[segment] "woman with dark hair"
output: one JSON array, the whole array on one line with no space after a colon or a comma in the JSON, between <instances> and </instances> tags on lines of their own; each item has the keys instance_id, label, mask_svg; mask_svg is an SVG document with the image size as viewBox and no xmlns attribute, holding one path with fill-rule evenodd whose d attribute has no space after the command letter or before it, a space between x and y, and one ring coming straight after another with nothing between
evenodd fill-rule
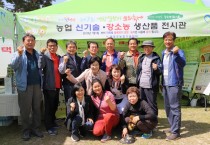
<instances>
[{"instance_id":1,"label":"woman with dark hair","mask_svg":"<svg viewBox=\"0 0 210 145\"><path fill-rule=\"evenodd\" d=\"M90 67L91 68L87 69L80 75L76 78L71 74L71 70L69 69L66 70L67 78L69 80L73 83L77 83L80 82L85 81L86 89L88 95L91 95L92 93L92 80L95 78L97 78L101 80L102 84L103 88L104 87L106 82L107 82L107 78L106 73L104 71L100 70L101 64L100 58L98 57L94 57L90 59L90 64L89 62ZM108 83L107 83L106 87L109 91Z\"/></svg>"},{"instance_id":2,"label":"woman with dark hair","mask_svg":"<svg viewBox=\"0 0 210 145\"><path fill-rule=\"evenodd\" d=\"M142 138L148 138L152 136L152 131L155 127L157 124L157 116L156 116L151 108L145 100L141 100L140 96L140 92L138 88L136 87L129 87L126 93L127 94L129 103L128 103L123 112L123 119L124 117L123 124L123 128L122 135L124 139L126 135L126 134L131 133L134 129L138 129L139 131L143 133L142 136ZM123 140L122 138L121 142Z\"/></svg>"},{"instance_id":3,"label":"woman with dark hair","mask_svg":"<svg viewBox=\"0 0 210 145\"><path fill-rule=\"evenodd\" d=\"M96 136L103 136L101 140L101 142L106 142L106 141L111 139L111 136L112 128L116 126L119 122L119 114L116 105L115 100L113 94L109 91L105 91L101 82L99 79L93 79L92 84L92 94L91 98L94 104L98 111L97 117L93 130L93 134Z\"/></svg>"},{"instance_id":4,"label":"woman with dark hair","mask_svg":"<svg viewBox=\"0 0 210 145\"><path fill-rule=\"evenodd\" d=\"M85 135L85 131L87 130L91 130L93 126L93 104L91 99L90 96L87 96L86 97L84 88L83 88L81 83L78 83L74 85L72 92L72 98L71 96L68 100L67 107L67 115L66 124L68 129L71 130L71 139L74 141L79 141L80 139L80 134L81 136Z\"/></svg>"},{"instance_id":5,"label":"woman with dark hair","mask_svg":"<svg viewBox=\"0 0 210 145\"><path fill-rule=\"evenodd\" d=\"M114 95L118 110L121 115L123 111L125 106L128 102L126 95L126 91L128 87L128 81L122 73L121 67L118 65L114 64L113 66L112 64L110 71L108 80L110 88L110 90L113 94Z\"/></svg>"}]
</instances>

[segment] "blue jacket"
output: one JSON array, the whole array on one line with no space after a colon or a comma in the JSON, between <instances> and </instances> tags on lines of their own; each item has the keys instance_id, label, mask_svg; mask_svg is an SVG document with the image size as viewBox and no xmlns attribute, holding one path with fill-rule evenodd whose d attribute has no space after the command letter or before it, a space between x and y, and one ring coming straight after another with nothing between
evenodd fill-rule
<instances>
[{"instance_id":1,"label":"blue jacket","mask_svg":"<svg viewBox=\"0 0 210 145\"><path fill-rule=\"evenodd\" d=\"M18 90L25 91L27 87L27 74L28 76L27 67L27 59L26 52L25 47L23 53L20 57L17 51L12 55L11 62L11 67L14 69L15 73L16 81L16 85ZM37 60L39 59L39 55L37 51L34 49L35 54L37 58ZM40 73L40 77L41 79L41 75Z\"/></svg>"},{"instance_id":2,"label":"blue jacket","mask_svg":"<svg viewBox=\"0 0 210 145\"><path fill-rule=\"evenodd\" d=\"M115 50L113 56L113 60L112 64L118 64L119 63L118 52L116 51ZM101 69L104 71L106 71L106 62L102 63ZM108 54L107 53L107 51L105 51L102 56L101 59L102 60L104 55Z\"/></svg>"},{"instance_id":3,"label":"blue jacket","mask_svg":"<svg viewBox=\"0 0 210 145\"><path fill-rule=\"evenodd\" d=\"M184 73L184 67L186 64L186 59L184 53L184 51L180 49L179 48L178 53L174 54L172 53L174 52L169 52L170 54L169 53L170 57L169 60L168 77L168 86L182 86L184 83L183 77ZM165 51L166 50L162 51L162 62L164 58ZM162 78L162 85L163 83L163 76ZM163 65L163 69L164 71L164 67Z\"/></svg>"}]
</instances>

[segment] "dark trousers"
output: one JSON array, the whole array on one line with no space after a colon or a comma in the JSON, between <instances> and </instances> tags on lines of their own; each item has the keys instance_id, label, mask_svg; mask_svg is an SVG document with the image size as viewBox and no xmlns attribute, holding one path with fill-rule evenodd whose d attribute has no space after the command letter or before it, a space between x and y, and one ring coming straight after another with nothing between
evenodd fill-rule
<instances>
[{"instance_id":1,"label":"dark trousers","mask_svg":"<svg viewBox=\"0 0 210 145\"><path fill-rule=\"evenodd\" d=\"M168 86L164 86L163 88L164 104L165 109L166 113L166 115L168 119L170 125L171 131L174 134L180 134L181 120L181 107L180 103L181 93L181 87L179 86L171 86L173 87Z\"/></svg>"},{"instance_id":2,"label":"dark trousers","mask_svg":"<svg viewBox=\"0 0 210 145\"><path fill-rule=\"evenodd\" d=\"M154 92L153 89L149 88L140 88L141 98L142 99L146 101L149 105L153 111L156 116L158 116L158 112L157 101L157 92Z\"/></svg>"},{"instance_id":3,"label":"dark trousers","mask_svg":"<svg viewBox=\"0 0 210 145\"><path fill-rule=\"evenodd\" d=\"M72 92L73 88L74 85L64 85L63 88L64 88L64 92L65 102L67 103L69 98L72 96Z\"/></svg>"},{"instance_id":4,"label":"dark trousers","mask_svg":"<svg viewBox=\"0 0 210 145\"><path fill-rule=\"evenodd\" d=\"M79 134L79 127L81 126L82 122L82 118L78 115L77 115L73 118L72 119L72 125L71 130L72 128L72 134L77 135Z\"/></svg>"},{"instance_id":5,"label":"dark trousers","mask_svg":"<svg viewBox=\"0 0 210 145\"><path fill-rule=\"evenodd\" d=\"M23 131L26 131L31 129L35 130L40 127L41 123L41 105L42 95L40 86L39 84L37 85L28 85L26 89L26 91L22 91L18 90L18 102L20 109L20 113L22 125ZM30 116L30 112L32 116L32 125L31 123Z\"/></svg>"},{"instance_id":6,"label":"dark trousers","mask_svg":"<svg viewBox=\"0 0 210 145\"><path fill-rule=\"evenodd\" d=\"M64 91L65 104L67 104L69 98L73 96L72 95L73 85L63 85ZM67 115L67 106L66 108L66 117Z\"/></svg>"},{"instance_id":7,"label":"dark trousers","mask_svg":"<svg viewBox=\"0 0 210 145\"><path fill-rule=\"evenodd\" d=\"M144 120L146 121L138 121L136 125L136 126L141 132L145 133L149 133L156 127L157 123L155 120L154 122L149 120ZM125 120L126 123L128 124L130 121L130 117L126 117Z\"/></svg>"},{"instance_id":8,"label":"dark trousers","mask_svg":"<svg viewBox=\"0 0 210 145\"><path fill-rule=\"evenodd\" d=\"M57 110L59 101L59 93L60 89L55 89L57 90L43 90L44 95L45 113L45 126L47 130L48 130L55 126L55 118L56 120L55 114Z\"/></svg>"},{"instance_id":9,"label":"dark trousers","mask_svg":"<svg viewBox=\"0 0 210 145\"><path fill-rule=\"evenodd\" d=\"M82 119L80 115L79 114L74 117L67 116L66 123L67 128L70 132L71 131L72 134L77 135L80 133L80 134L85 135L87 130L88 131L89 131L93 129L93 124L91 123L86 122L83 126L82 123Z\"/></svg>"}]
</instances>

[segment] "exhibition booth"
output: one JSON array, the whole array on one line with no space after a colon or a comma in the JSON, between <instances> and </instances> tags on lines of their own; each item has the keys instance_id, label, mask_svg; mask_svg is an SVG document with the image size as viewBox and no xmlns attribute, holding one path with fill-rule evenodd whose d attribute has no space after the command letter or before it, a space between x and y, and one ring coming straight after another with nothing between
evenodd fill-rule
<instances>
[{"instance_id":1,"label":"exhibition booth","mask_svg":"<svg viewBox=\"0 0 210 145\"><path fill-rule=\"evenodd\" d=\"M30 12L20 13L13 14L2 9L0 9L1 16L0 21L1 26L0 29L0 44L1 50L0 57L6 61L0 62L0 73L2 77L6 77L7 66L8 66L10 60L11 54L17 46L22 44L22 37L26 33L32 33L36 38L36 49L38 50L43 47L46 47L46 40L50 38L57 39L59 43L59 49L58 53L61 55L65 53L65 44L68 40L73 39L77 41L78 49L78 54L81 55L83 51L87 49L87 42L93 40L99 43L100 51L99 55L105 50L104 43L104 38L111 37L116 40L116 49L120 51L127 51L127 40L132 37L138 38L141 42L144 40L149 39L153 40L156 46L154 50L155 51L160 54L164 47L162 37L163 34L168 31L174 31L177 35L176 45L185 51L187 61L187 65L185 68L185 83L182 90L191 93L202 94L209 97L210 91L210 8L205 6L201 1L197 1L194 4L185 2L181 0L146 0L131 0L127 2L120 0L90 0L71 0L65 2ZM0 116L18 116L17 94L0 94L0 99L7 98L8 102L4 100L0 102ZM60 103L64 102L64 98L61 92ZM58 109L64 112L63 106ZM63 117L65 116L58 113L58 116ZM138 51L142 51L140 47Z\"/></svg>"}]
</instances>

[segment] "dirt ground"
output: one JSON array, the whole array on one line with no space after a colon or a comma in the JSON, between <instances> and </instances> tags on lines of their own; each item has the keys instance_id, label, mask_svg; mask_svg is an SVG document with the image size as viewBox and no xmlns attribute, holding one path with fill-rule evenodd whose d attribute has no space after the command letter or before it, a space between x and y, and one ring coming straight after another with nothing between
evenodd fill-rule
<instances>
[{"instance_id":1,"label":"dirt ground","mask_svg":"<svg viewBox=\"0 0 210 145\"><path fill-rule=\"evenodd\" d=\"M182 107L182 119L181 138L177 140L173 141L165 141L166 135L163 131L169 127L163 107L163 99L159 98L158 102L159 108L159 123L157 129L153 135L150 139L142 139L141 137L137 137L134 144L139 145L210 145L210 108L207 108L207 112L201 107ZM21 136L21 128L15 120L12 125L5 127L0 127L0 145L72 145L76 144L85 145L95 145L102 144L99 138L89 134L84 138L82 138L79 142L75 142L71 141L70 135L63 124L64 120L58 120L59 127L57 136L52 136L48 135L43 126L42 127L44 134L44 138L39 138L33 137L28 141L22 141ZM118 141L120 140L121 132L120 130L114 130L112 136L112 140L111 140L103 144L115 145L122 144Z\"/></svg>"}]
</instances>

